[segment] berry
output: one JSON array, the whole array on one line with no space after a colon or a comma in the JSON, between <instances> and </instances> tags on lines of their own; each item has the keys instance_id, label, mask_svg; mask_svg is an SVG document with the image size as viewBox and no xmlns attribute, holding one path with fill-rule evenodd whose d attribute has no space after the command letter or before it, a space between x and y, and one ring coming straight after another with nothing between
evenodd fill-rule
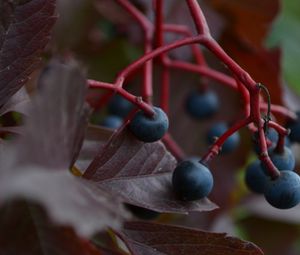
<instances>
[{"instance_id":1,"label":"berry","mask_svg":"<svg viewBox=\"0 0 300 255\"><path fill-rule=\"evenodd\" d=\"M123 123L123 120L119 117L114 115L110 115L103 119L103 121L101 123L102 126L109 128L116 129L120 127Z\"/></svg>"},{"instance_id":2,"label":"berry","mask_svg":"<svg viewBox=\"0 0 300 255\"><path fill-rule=\"evenodd\" d=\"M132 214L138 218L146 220L152 220L156 218L161 214L157 212L152 210L137 206L129 204L125 204L125 205L129 210Z\"/></svg>"},{"instance_id":3,"label":"berry","mask_svg":"<svg viewBox=\"0 0 300 255\"><path fill-rule=\"evenodd\" d=\"M229 126L225 123L221 122L220 123L214 124L210 129L207 134L207 140L208 144L212 144L215 142L215 138L220 136L227 131L228 127ZM222 152L224 153L228 153L232 151L238 147L240 139L239 135L237 132L228 137L227 139L223 145L222 148Z\"/></svg>"},{"instance_id":4,"label":"berry","mask_svg":"<svg viewBox=\"0 0 300 255\"><path fill-rule=\"evenodd\" d=\"M268 152L269 154L272 153L272 152L276 146L279 138L278 134L276 130L272 128L269 128L266 134L265 134L267 139L271 142L270 146L268 148ZM260 154L260 148L258 142L258 134L257 130L254 134L253 139L254 145L254 149L257 154ZM290 147L290 139L287 137L285 137L285 146Z\"/></svg>"},{"instance_id":5,"label":"berry","mask_svg":"<svg viewBox=\"0 0 300 255\"><path fill-rule=\"evenodd\" d=\"M280 175L277 179L268 181L266 187L264 194L267 201L273 206L279 209L288 209L293 207L297 205L300 201L300 179L299 175L292 171L280 171Z\"/></svg>"},{"instance_id":6,"label":"berry","mask_svg":"<svg viewBox=\"0 0 300 255\"><path fill-rule=\"evenodd\" d=\"M266 175L265 171L262 166L261 162L258 160L257 160L253 162L246 168L245 178L245 182L248 188L252 191L256 193L263 193L267 182L270 178Z\"/></svg>"},{"instance_id":7,"label":"berry","mask_svg":"<svg viewBox=\"0 0 300 255\"><path fill-rule=\"evenodd\" d=\"M118 95L113 96L108 105L108 110L110 114L118 116L122 118L126 117L130 112L133 108L133 104L121 96L117 94Z\"/></svg>"},{"instance_id":8,"label":"berry","mask_svg":"<svg viewBox=\"0 0 300 255\"><path fill-rule=\"evenodd\" d=\"M181 162L175 169L173 173L172 180L173 189L180 199L184 200L189 201L197 200L206 197L210 193L213 187L213 177L209 169L204 165L194 160L187 160Z\"/></svg>"},{"instance_id":9,"label":"berry","mask_svg":"<svg viewBox=\"0 0 300 255\"><path fill-rule=\"evenodd\" d=\"M219 103L218 98L215 93L211 91L207 91L202 93L197 91L195 91L188 95L185 106L186 107L186 111L190 114L190 116L196 119L203 119L211 117L217 111L219 107Z\"/></svg>"},{"instance_id":10,"label":"berry","mask_svg":"<svg viewBox=\"0 0 300 255\"><path fill-rule=\"evenodd\" d=\"M291 132L290 131L289 137L292 142L298 142L299 144L300 140L300 111L299 111L296 113L298 117L299 118L295 121L290 121L288 124L288 128L289 128Z\"/></svg>"},{"instance_id":11,"label":"berry","mask_svg":"<svg viewBox=\"0 0 300 255\"><path fill-rule=\"evenodd\" d=\"M157 107L153 107L155 113L154 116L150 117L144 114L144 112L140 110L135 115L131 121L129 125L129 128L134 135L140 140L146 142L154 142L162 138L168 129L169 123L167 115L165 114L163 110Z\"/></svg>"},{"instance_id":12,"label":"berry","mask_svg":"<svg viewBox=\"0 0 300 255\"><path fill-rule=\"evenodd\" d=\"M285 146L284 149L283 153L279 153L275 151L273 151L270 155L271 160L276 167L280 170L294 170L295 164L295 158L292 152L289 148Z\"/></svg>"}]
</instances>

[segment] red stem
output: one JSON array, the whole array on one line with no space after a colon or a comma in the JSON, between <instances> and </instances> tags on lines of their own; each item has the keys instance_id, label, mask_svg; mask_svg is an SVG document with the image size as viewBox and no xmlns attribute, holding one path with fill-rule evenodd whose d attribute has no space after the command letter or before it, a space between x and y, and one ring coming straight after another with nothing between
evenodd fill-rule
<instances>
[{"instance_id":1,"label":"red stem","mask_svg":"<svg viewBox=\"0 0 300 255\"><path fill-rule=\"evenodd\" d=\"M186 0L191 13L198 33L199 34L210 36L210 33L209 28L204 15L199 5L197 0Z\"/></svg>"},{"instance_id":2,"label":"red stem","mask_svg":"<svg viewBox=\"0 0 300 255\"><path fill-rule=\"evenodd\" d=\"M201 162L206 165L212 158L219 154L219 152L222 146L229 136L230 136L237 131L250 123L251 123L252 119L250 118L248 118L237 122L222 135L220 136L210 148L208 152L202 157Z\"/></svg>"},{"instance_id":3,"label":"red stem","mask_svg":"<svg viewBox=\"0 0 300 255\"><path fill-rule=\"evenodd\" d=\"M186 156L184 152L182 150L174 140L170 134L168 133L166 133L162 139L162 140L168 149L176 159L180 161L186 158Z\"/></svg>"},{"instance_id":4,"label":"red stem","mask_svg":"<svg viewBox=\"0 0 300 255\"><path fill-rule=\"evenodd\" d=\"M140 25L144 35L144 54L150 53L152 49L151 40L152 40L153 28L152 23L134 6L127 0L116 0ZM153 65L152 61L149 61L145 63L143 70L143 77L142 96L146 103L151 103L153 93L152 84L152 73Z\"/></svg>"},{"instance_id":5,"label":"red stem","mask_svg":"<svg viewBox=\"0 0 300 255\"><path fill-rule=\"evenodd\" d=\"M95 81L93 80L88 80L88 86L91 88L106 89L112 91L119 94L126 99L134 104L140 109L150 116L153 116L154 112L154 111L151 105L148 104L143 101L142 98L138 97L135 96L125 90L124 89L113 84Z\"/></svg>"}]
</instances>

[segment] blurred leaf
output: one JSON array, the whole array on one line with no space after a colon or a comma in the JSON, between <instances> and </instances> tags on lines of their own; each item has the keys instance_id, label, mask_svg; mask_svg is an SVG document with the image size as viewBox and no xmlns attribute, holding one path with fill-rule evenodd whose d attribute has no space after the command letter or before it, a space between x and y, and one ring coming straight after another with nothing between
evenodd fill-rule
<instances>
[{"instance_id":1,"label":"blurred leaf","mask_svg":"<svg viewBox=\"0 0 300 255\"><path fill-rule=\"evenodd\" d=\"M0 109L0 115L4 115L5 113L12 112L17 112L25 114L28 114L28 108L30 101L29 95L28 94L25 88L23 87L10 98L7 103L4 104Z\"/></svg>"},{"instance_id":2,"label":"blurred leaf","mask_svg":"<svg viewBox=\"0 0 300 255\"><path fill-rule=\"evenodd\" d=\"M82 239L76 235L72 229L64 226L60 227L54 225L48 218L45 211L38 205L22 201L17 201L13 202L7 203L0 210L0 254L11 255L21 254L24 255L45 255L49 254L54 255L60 255L64 254L73 255L100 255L102 254L87 240Z\"/></svg>"},{"instance_id":3,"label":"blurred leaf","mask_svg":"<svg viewBox=\"0 0 300 255\"><path fill-rule=\"evenodd\" d=\"M39 90L37 95L32 101L30 109L30 118L28 118L23 138L20 142L19 149L21 151L19 161L22 162L30 162L30 164L39 164L43 166L58 167L64 168L69 167L74 157L76 157L80 149L87 121L87 109L84 102L86 91L86 81L78 66L75 62L71 62L66 65L55 60L49 64L40 77L38 87Z\"/></svg>"},{"instance_id":4,"label":"blurred leaf","mask_svg":"<svg viewBox=\"0 0 300 255\"><path fill-rule=\"evenodd\" d=\"M4 0L0 2L0 66L0 106L6 103L12 95L18 91L26 82L31 74L37 66L40 60L40 53L48 43L51 30L56 19L54 15L55 9L55 0L28 0L24 1L10 0Z\"/></svg>"},{"instance_id":5,"label":"blurred leaf","mask_svg":"<svg viewBox=\"0 0 300 255\"><path fill-rule=\"evenodd\" d=\"M238 239L239 238L230 237L223 233L214 233L174 226L142 222L127 222L124 226L123 234L120 235L134 255L144 254L159 255L169 254L176 255L184 254L203 255L219 254L226 255L262 255L263 253L259 248L252 243Z\"/></svg>"},{"instance_id":6,"label":"blurred leaf","mask_svg":"<svg viewBox=\"0 0 300 255\"><path fill-rule=\"evenodd\" d=\"M73 62L64 65L57 62L53 62L43 74L40 80L38 93L32 101L30 114L24 128L23 136L11 145L3 148L0 154L1 165L0 170L0 204L17 197L27 198L43 205L53 222L74 227L77 233L83 236L89 236L99 230L105 229L109 226L118 228L124 218L128 216L117 196L112 196L105 191L95 187L94 183L72 175L68 170L70 163L76 158L80 148L85 128L85 109L84 102L86 86L86 81L77 64Z\"/></svg>"},{"instance_id":7,"label":"blurred leaf","mask_svg":"<svg viewBox=\"0 0 300 255\"><path fill-rule=\"evenodd\" d=\"M272 24L280 10L280 0L247 0L243 1L225 0L214 0L210 2L214 8L223 14L227 26L225 28L221 42L222 46L228 54L231 57L258 82L260 82L267 86L271 95L272 103L283 105L282 73L281 68L281 50L278 48L271 50L266 49L264 43L271 29Z\"/></svg>"},{"instance_id":8,"label":"blurred leaf","mask_svg":"<svg viewBox=\"0 0 300 255\"><path fill-rule=\"evenodd\" d=\"M248 240L256 243L260 247L264 250L265 254L280 255L296 255L300 252L295 250L295 243L299 237L299 226L266 218L261 218L255 215L249 215L249 216L237 222L238 226L242 229ZM288 212L285 210L287 217L289 217Z\"/></svg>"},{"instance_id":9,"label":"blurred leaf","mask_svg":"<svg viewBox=\"0 0 300 255\"><path fill-rule=\"evenodd\" d=\"M98 186L117 194L124 198L125 202L160 212L170 212L185 213L189 211L203 211L212 210L217 207L207 199L191 202L186 202L177 200L172 189L171 180L172 172L176 165L176 161L161 142L145 143L137 140L127 129L123 129L119 133L115 133L105 147L101 150L85 172L83 177L97 183Z\"/></svg>"},{"instance_id":10,"label":"blurred leaf","mask_svg":"<svg viewBox=\"0 0 300 255\"><path fill-rule=\"evenodd\" d=\"M300 23L300 0L282 0L283 9L279 18L273 26L273 30L271 34L268 39L268 46L280 46L283 50L283 64L284 76L287 81L289 85L293 86L299 94L300 92L300 77L299 72L300 50L299 46L300 44L300 35L299 31Z\"/></svg>"}]
</instances>

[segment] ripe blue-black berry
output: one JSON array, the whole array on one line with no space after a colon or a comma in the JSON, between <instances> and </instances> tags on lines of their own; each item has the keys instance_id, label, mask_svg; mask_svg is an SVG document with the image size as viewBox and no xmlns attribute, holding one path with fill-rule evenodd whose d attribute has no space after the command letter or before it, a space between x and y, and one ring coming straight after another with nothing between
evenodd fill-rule
<instances>
[{"instance_id":1,"label":"ripe blue-black berry","mask_svg":"<svg viewBox=\"0 0 300 255\"><path fill-rule=\"evenodd\" d=\"M258 160L257 160L253 162L246 168L245 178L245 182L248 188L252 191L256 193L263 193L266 186L267 181L271 178L267 176L265 171L262 166L261 162Z\"/></svg>"},{"instance_id":2,"label":"ripe blue-black berry","mask_svg":"<svg viewBox=\"0 0 300 255\"><path fill-rule=\"evenodd\" d=\"M119 128L123 123L123 119L122 119L118 116L112 115L110 115L106 117L102 120L101 124L102 126L110 128L115 129Z\"/></svg>"},{"instance_id":3,"label":"ripe blue-black berry","mask_svg":"<svg viewBox=\"0 0 300 255\"><path fill-rule=\"evenodd\" d=\"M268 148L268 152L271 153L276 146L279 138L278 134L276 130L272 128L268 128L267 133L265 134L267 139L271 142L271 144ZM258 132L255 132L253 138L254 145L254 149L257 154L260 154L260 148L258 142ZM291 145L288 137L285 137L285 146L289 147Z\"/></svg>"},{"instance_id":4,"label":"ripe blue-black berry","mask_svg":"<svg viewBox=\"0 0 300 255\"><path fill-rule=\"evenodd\" d=\"M228 128L229 128L227 124L223 122L219 122L219 123L214 124L209 130L207 134L207 140L208 144L213 144L215 140L216 137L220 137L222 134L226 132ZM232 151L238 147L240 140L239 134L237 132L228 137L227 139L223 145L222 148L221 152L226 153L228 153Z\"/></svg>"},{"instance_id":5,"label":"ripe blue-black berry","mask_svg":"<svg viewBox=\"0 0 300 255\"><path fill-rule=\"evenodd\" d=\"M167 115L165 114L163 110L157 107L153 107L155 113L154 116L150 117L144 114L144 112L140 110L135 115L131 121L129 125L129 128L134 135L140 140L146 142L153 142L158 140L161 139L168 129L169 123Z\"/></svg>"},{"instance_id":6,"label":"ripe blue-black berry","mask_svg":"<svg viewBox=\"0 0 300 255\"><path fill-rule=\"evenodd\" d=\"M118 95L113 96L110 101L108 105L108 110L110 114L118 116L123 118L127 116L133 108L133 104L121 96L117 94Z\"/></svg>"},{"instance_id":7,"label":"ripe blue-black berry","mask_svg":"<svg viewBox=\"0 0 300 255\"><path fill-rule=\"evenodd\" d=\"M175 169L173 173L172 180L172 184L174 191L180 199L184 200L189 201L197 200L206 197L210 193L213 187L213 177L209 169L204 165L200 163L195 160L187 160L181 162Z\"/></svg>"},{"instance_id":8,"label":"ripe blue-black berry","mask_svg":"<svg viewBox=\"0 0 300 255\"><path fill-rule=\"evenodd\" d=\"M288 124L288 128L289 128L291 132L290 131L289 137L292 142L298 142L299 144L300 140L300 111L299 111L296 113L298 117L299 118L295 121L290 121Z\"/></svg>"},{"instance_id":9,"label":"ripe blue-black berry","mask_svg":"<svg viewBox=\"0 0 300 255\"><path fill-rule=\"evenodd\" d=\"M282 153L276 152L277 151L273 150L270 155L271 160L276 167L280 170L294 170L295 164L295 158L292 152L289 148L285 146L283 151Z\"/></svg>"},{"instance_id":10,"label":"ripe blue-black berry","mask_svg":"<svg viewBox=\"0 0 300 255\"><path fill-rule=\"evenodd\" d=\"M129 210L132 214L138 218L146 220L152 220L156 218L161 214L152 210L137 206L129 204L125 204L125 205Z\"/></svg>"},{"instance_id":11,"label":"ripe blue-black berry","mask_svg":"<svg viewBox=\"0 0 300 255\"><path fill-rule=\"evenodd\" d=\"M196 119L203 119L211 117L214 113L216 113L219 108L219 101L217 96L214 92L210 91L201 92L195 91L190 94L187 97L185 106L186 110L190 115L192 117Z\"/></svg>"},{"instance_id":12,"label":"ripe blue-black berry","mask_svg":"<svg viewBox=\"0 0 300 255\"><path fill-rule=\"evenodd\" d=\"M264 192L265 198L271 205L279 209L288 209L293 207L297 205L300 201L300 179L299 175L292 171L280 171L280 175L277 179L268 181Z\"/></svg>"}]
</instances>

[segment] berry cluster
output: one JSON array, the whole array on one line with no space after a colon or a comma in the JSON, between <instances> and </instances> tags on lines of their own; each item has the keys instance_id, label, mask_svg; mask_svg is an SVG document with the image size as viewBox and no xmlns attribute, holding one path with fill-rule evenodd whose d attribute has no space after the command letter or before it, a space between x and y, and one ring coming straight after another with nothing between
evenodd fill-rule
<instances>
[{"instance_id":1,"label":"berry cluster","mask_svg":"<svg viewBox=\"0 0 300 255\"><path fill-rule=\"evenodd\" d=\"M101 122L105 127L117 128L122 124L125 117L130 131L140 140L144 142L154 142L161 139L169 149L180 162L174 171L172 177L173 189L179 199L190 201L207 197L213 188L213 177L209 169L209 162L218 154L230 153L239 146L240 138L238 132L242 127L248 127L253 136L254 148L259 158L248 166L245 176L245 182L252 191L264 194L267 201L276 208L284 209L293 207L300 202L300 178L294 170L295 164L295 159L289 147L292 142L300 142L300 113L296 114L281 106L271 104L267 87L253 80L250 75L228 56L216 41L212 38L204 16L197 0L185 0L197 29L197 35L194 36L188 27L164 23L163 0L153 0L156 15L154 24L128 0L116 0L139 24L143 33L144 55L120 72L113 83L110 83L88 80L90 88L105 89L116 94L109 103L108 109L109 115ZM170 69L178 69L199 74L230 88L240 94L244 102L244 118L230 125L224 122L220 122L213 125L207 134L208 152L200 159L185 159L184 153L168 132L168 120L170 89ZM212 117L220 108L218 96L204 85L199 90L193 91L187 96L185 103L186 112L193 118L201 121ZM196 44L200 44L213 53L232 73L232 77L212 69L208 65L201 50ZM160 107L152 106L152 100L153 94L152 73L155 57L161 68L161 78ZM141 97L136 97L124 89L127 80L141 68L143 79ZM196 63L191 63L172 59L167 55L170 50L181 47L186 45L190 45ZM164 33L174 33L184 35L183 39L168 44L164 42ZM288 129L271 120L271 115L280 115L288 119ZM261 92L267 93L267 101L261 96ZM107 95L100 99L105 102Z\"/></svg>"}]
</instances>

